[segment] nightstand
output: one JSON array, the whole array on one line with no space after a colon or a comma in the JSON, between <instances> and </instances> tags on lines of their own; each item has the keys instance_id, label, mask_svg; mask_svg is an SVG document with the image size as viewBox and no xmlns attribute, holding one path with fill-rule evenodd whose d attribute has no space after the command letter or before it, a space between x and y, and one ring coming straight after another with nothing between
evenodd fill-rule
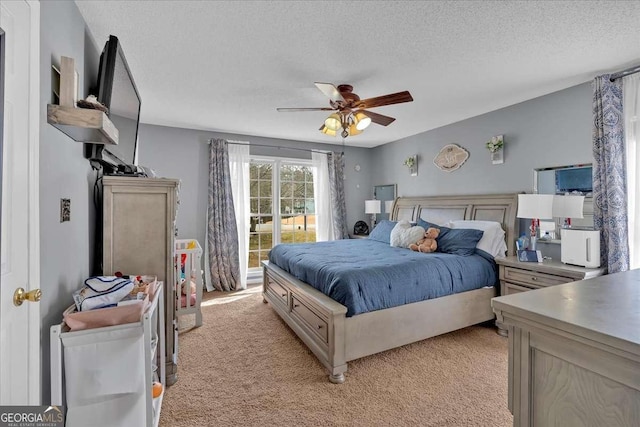
<instances>
[{"instance_id":1,"label":"nightstand","mask_svg":"<svg viewBox=\"0 0 640 427\"><path fill-rule=\"evenodd\" d=\"M600 276L606 273L606 268L588 268L570 265L554 260L545 260L541 263L533 262L522 262L518 260L516 256L501 258L496 258L495 261L499 266L500 292L501 296L509 295L566 283L587 279ZM498 332L500 335L507 336L507 330L500 325L497 321L495 325L499 328Z\"/></svg>"},{"instance_id":2,"label":"nightstand","mask_svg":"<svg viewBox=\"0 0 640 427\"><path fill-rule=\"evenodd\" d=\"M365 239L369 237L369 235L367 234L351 234L348 236L352 239Z\"/></svg>"}]
</instances>

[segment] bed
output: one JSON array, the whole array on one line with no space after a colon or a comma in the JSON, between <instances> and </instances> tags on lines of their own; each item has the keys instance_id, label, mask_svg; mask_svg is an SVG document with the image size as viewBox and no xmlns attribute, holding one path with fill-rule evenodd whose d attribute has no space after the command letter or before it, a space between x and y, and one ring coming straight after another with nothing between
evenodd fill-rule
<instances>
[{"instance_id":1,"label":"bed","mask_svg":"<svg viewBox=\"0 0 640 427\"><path fill-rule=\"evenodd\" d=\"M497 293L497 287L485 287L371 311L361 312L338 302L324 293L272 263L264 261L263 297L316 356L328 371L330 382L343 384L349 361L493 319L494 315L490 302ZM505 232L508 256L514 254L515 237L517 233L516 222L517 194L503 194L499 195L447 196L397 198L393 205L390 219L416 221L420 219L440 225L450 220L482 220L500 222Z\"/></svg>"}]
</instances>

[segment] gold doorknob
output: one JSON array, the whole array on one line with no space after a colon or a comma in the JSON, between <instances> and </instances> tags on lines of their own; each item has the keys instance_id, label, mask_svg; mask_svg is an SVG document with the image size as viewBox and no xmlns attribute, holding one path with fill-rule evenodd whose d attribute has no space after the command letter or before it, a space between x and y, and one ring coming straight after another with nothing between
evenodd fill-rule
<instances>
[{"instance_id":1,"label":"gold doorknob","mask_svg":"<svg viewBox=\"0 0 640 427\"><path fill-rule=\"evenodd\" d=\"M28 292L25 291L24 288L20 287L15 290L13 298L13 302L15 306L21 306L25 300L32 302L37 302L41 300L42 293L40 289L35 289Z\"/></svg>"}]
</instances>

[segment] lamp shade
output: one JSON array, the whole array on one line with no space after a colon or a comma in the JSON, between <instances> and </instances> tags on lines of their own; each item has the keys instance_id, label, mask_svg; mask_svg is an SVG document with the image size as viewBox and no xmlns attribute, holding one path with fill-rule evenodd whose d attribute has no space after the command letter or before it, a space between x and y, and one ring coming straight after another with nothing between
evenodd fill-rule
<instances>
[{"instance_id":1,"label":"lamp shade","mask_svg":"<svg viewBox=\"0 0 640 427\"><path fill-rule=\"evenodd\" d=\"M517 216L518 218L541 219L551 219L553 216L553 204L554 196L549 194L518 194L518 205Z\"/></svg>"},{"instance_id":2,"label":"lamp shade","mask_svg":"<svg viewBox=\"0 0 640 427\"><path fill-rule=\"evenodd\" d=\"M361 131L365 129L371 124L372 120L367 115L362 112L358 112L355 114L355 118L356 128L360 131Z\"/></svg>"},{"instance_id":3,"label":"lamp shade","mask_svg":"<svg viewBox=\"0 0 640 427\"><path fill-rule=\"evenodd\" d=\"M365 203L365 213L368 214L376 214L381 213L381 201L379 200L366 200Z\"/></svg>"},{"instance_id":4,"label":"lamp shade","mask_svg":"<svg viewBox=\"0 0 640 427\"><path fill-rule=\"evenodd\" d=\"M323 125L320 129L321 132L328 135L336 137L335 136L337 135L337 131L336 130L332 130L327 127Z\"/></svg>"},{"instance_id":5,"label":"lamp shade","mask_svg":"<svg viewBox=\"0 0 640 427\"><path fill-rule=\"evenodd\" d=\"M389 201L385 201L385 212L390 214L393 206L394 201L392 200L387 200Z\"/></svg>"},{"instance_id":6,"label":"lamp shade","mask_svg":"<svg viewBox=\"0 0 640 427\"><path fill-rule=\"evenodd\" d=\"M342 125L341 118L337 113L333 113L326 119L325 120L325 126L329 129L335 131L337 131L341 126Z\"/></svg>"},{"instance_id":7,"label":"lamp shade","mask_svg":"<svg viewBox=\"0 0 640 427\"><path fill-rule=\"evenodd\" d=\"M566 218L583 218L583 212L584 196L576 195L569 195L565 196L555 195L553 202L553 217Z\"/></svg>"}]
</instances>

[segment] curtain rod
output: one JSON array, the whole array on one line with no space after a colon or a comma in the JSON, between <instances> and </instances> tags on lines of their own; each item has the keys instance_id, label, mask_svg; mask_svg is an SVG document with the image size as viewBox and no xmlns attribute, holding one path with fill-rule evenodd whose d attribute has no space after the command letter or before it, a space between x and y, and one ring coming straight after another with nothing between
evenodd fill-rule
<instances>
[{"instance_id":1,"label":"curtain rod","mask_svg":"<svg viewBox=\"0 0 640 427\"><path fill-rule=\"evenodd\" d=\"M229 140L227 141L229 144L240 145L246 145L255 146L268 147L280 149L291 150L295 150L311 152L322 153L326 154L332 151L325 151L312 149L308 149L293 147L287 147L275 145L263 144L253 143L238 141Z\"/></svg>"},{"instance_id":2,"label":"curtain rod","mask_svg":"<svg viewBox=\"0 0 640 427\"><path fill-rule=\"evenodd\" d=\"M612 82L617 79L623 77L640 72L640 65L636 65L636 66L623 70L619 72L613 73L610 78L610 82L611 80Z\"/></svg>"}]
</instances>

